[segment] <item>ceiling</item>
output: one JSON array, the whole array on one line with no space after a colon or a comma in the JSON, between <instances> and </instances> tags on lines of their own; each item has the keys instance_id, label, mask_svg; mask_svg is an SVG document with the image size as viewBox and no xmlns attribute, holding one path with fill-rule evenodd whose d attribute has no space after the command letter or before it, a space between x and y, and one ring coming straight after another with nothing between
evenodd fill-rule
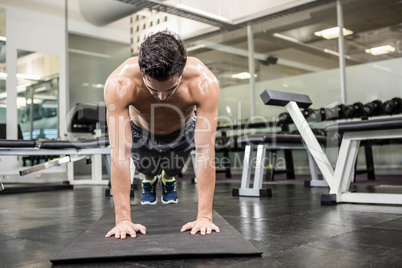
<instances>
[{"instance_id":1,"label":"ceiling","mask_svg":"<svg viewBox=\"0 0 402 268\"><path fill-rule=\"evenodd\" d=\"M324 4L261 22L253 24L253 36L255 53L264 54L279 58L278 65L280 65L281 59L295 64L293 69L291 65L284 66L265 66L257 61L256 68L257 73L261 70L266 70L257 78L262 80L271 79L285 75L295 75L317 70L325 70L339 67L339 56L324 52L324 49L338 52L338 39L328 40L315 36L314 32L328 28L337 26L337 14L335 1L325 1ZM355 32L350 36L345 36L345 53L347 57L346 62L347 66L401 57L402 23L402 1L398 0L342 0L344 27ZM229 48L227 53L218 52L207 47L190 52L189 55L201 58L216 74L227 77L235 72L248 71L248 60L243 56L231 54ZM193 38L186 41L187 47L202 44L203 42L214 43L237 49L248 50L247 33L245 27L231 31L220 31L206 37ZM392 45L397 49L394 53L379 56L375 56L365 53L365 49L387 44ZM274 36L275 33L292 38L293 41L285 40ZM295 66L299 63L304 64L307 68L299 68ZM230 83L230 79L226 79L226 85L235 84L234 80ZM277 77L274 72L278 72Z\"/></svg>"},{"instance_id":2,"label":"ceiling","mask_svg":"<svg viewBox=\"0 0 402 268\"><path fill-rule=\"evenodd\" d=\"M224 23L200 16L181 10L160 1L152 0L145 1L135 0L118 0L123 2L168 13L219 27L211 32L185 40L187 48L198 48L189 50L189 55L198 57L215 73L220 81L221 86L226 86L249 82L247 81L237 81L230 76L235 73L248 71L248 48L247 25L252 25L254 48L256 55L256 73L259 73L257 80L264 80L316 71L327 70L339 67L338 46L338 39L328 40L315 36L313 32L337 26L337 8L335 0L328 0L306 1L299 5L292 8L258 16L250 15L249 20L245 20L240 23ZM400 42L402 38L402 0L342 0L344 27L350 30L355 34L345 37L346 66L400 57L402 48ZM386 44L396 47L395 53L378 56L374 56L365 52L366 49ZM260 59L269 57L278 58L277 65L264 65Z\"/></svg>"}]
</instances>

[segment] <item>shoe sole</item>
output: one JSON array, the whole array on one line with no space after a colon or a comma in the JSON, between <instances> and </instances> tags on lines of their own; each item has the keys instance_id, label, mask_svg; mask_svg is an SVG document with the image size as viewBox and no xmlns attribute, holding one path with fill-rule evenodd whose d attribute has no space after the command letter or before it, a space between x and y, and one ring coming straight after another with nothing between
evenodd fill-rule
<instances>
[{"instance_id":1,"label":"shoe sole","mask_svg":"<svg viewBox=\"0 0 402 268\"><path fill-rule=\"evenodd\" d=\"M153 201L155 202L145 201L141 201L141 205L156 205L157 204L157 200Z\"/></svg>"},{"instance_id":2,"label":"shoe sole","mask_svg":"<svg viewBox=\"0 0 402 268\"><path fill-rule=\"evenodd\" d=\"M174 200L170 200L166 201L163 200L163 197L161 197L161 202L164 204L177 204L178 203L178 199Z\"/></svg>"}]
</instances>

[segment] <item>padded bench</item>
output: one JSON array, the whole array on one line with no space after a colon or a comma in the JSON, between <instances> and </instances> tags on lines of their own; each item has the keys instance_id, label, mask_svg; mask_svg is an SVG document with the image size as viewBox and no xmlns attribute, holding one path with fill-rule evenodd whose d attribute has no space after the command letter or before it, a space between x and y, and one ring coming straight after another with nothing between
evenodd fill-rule
<instances>
[{"instance_id":1,"label":"padded bench","mask_svg":"<svg viewBox=\"0 0 402 268\"><path fill-rule=\"evenodd\" d=\"M99 139L68 141L50 140L37 141L27 140L10 140L0 139L0 155L28 156L37 155L52 155L56 156L63 155L63 156L44 163L42 164L36 165L27 169L20 171L21 176L26 175L41 170L69 162L73 162L84 158L89 159L94 155L102 155L106 158L107 168L110 172L110 155L109 140L104 138L99 138Z\"/></svg>"}]
</instances>

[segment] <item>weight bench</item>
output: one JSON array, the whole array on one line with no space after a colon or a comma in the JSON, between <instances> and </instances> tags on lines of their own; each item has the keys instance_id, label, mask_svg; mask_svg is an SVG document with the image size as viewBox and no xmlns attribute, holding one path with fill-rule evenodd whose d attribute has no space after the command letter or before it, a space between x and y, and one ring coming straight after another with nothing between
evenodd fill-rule
<instances>
[{"instance_id":1,"label":"weight bench","mask_svg":"<svg viewBox=\"0 0 402 268\"><path fill-rule=\"evenodd\" d=\"M22 170L19 172L21 176L27 175L35 172L70 162L74 162L83 159L87 159L87 163L91 163L91 157L101 155L105 158L106 166L110 173L110 155L109 140L107 139L102 138L97 139L74 141L47 140L43 141L23 140L10 140L0 139L0 155L17 156L48 155L61 156L47 162ZM95 180L99 181L102 177L96 177ZM95 176L93 172L91 176Z\"/></svg>"},{"instance_id":2,"label":"weight bench","mask_svg":"<svg viewBox=\"0 0 402 268\"><path fill-rule=\"evenodd\" d=\"M89 159L91 155L98 154L110 157L109 141L108 139L98 139L74 141L44 140L46 141L20 140L8 140L0 139L0 155L12 155L16 156L39 155L64 155L64 156L26 169L19 172L21 176L27 175L34 172L69 162L72 162L86 158Z\"/></svg>"},{"instance_id":3,"label":"weight bench","mask_svg":"<svg viewBox=\"0 0 402 268\"><path fill-rule=\"evenodd\" d=\"M238 144L246 144L243 165L241 184L240 188L233 189L232 194L234 196L251 196L270 197L272 194L270 190L262 188L262 184L265 168L266 153L268 150L269 154L268 159L272 168L268 174L269 180L273 181L274 170L276 163L276 152L279 150L285 150L291 153L291 150L299 149L304 150L306 149L301 135L297 134L271 133L264 134L260 134L246 135L238 138ZM309 164L312 179L310 185L315 186L328 187L327 183L323 180L318 180L317 168L308 149L307 152ZM250 182L252 166L255 159L255 167L253 187L250 187ZM325 145L327 139L326 136L317 135L316 137L321 145ZM291 165L289 168L293 170L293 161L289 158L286 162L286 166Z\"/></svg>"},{"instance_id":4,"label":"weight bench","mask_svg":"<svg viewBox=\"0 0 402 268\"><path fill-rule=\"evenodd\" d=\"M285 106L290 114L308 149L315 161L330 189L328 194L322 195L321 200L321 204L332 204L345 202L356 203L391 204L402 205L402 194L362 193L355 193L349 192L349 188L353 175L359 147L361 141L369 140L402 139L402 118L398 117L376 120L355 121L336 124L327 127L327 133L337 131L343 133L342 141L340 147L336 168L333 168L306 120L300 110L300 107L304 108L311 102L308 96L304 95L277 91L265 90L260 96L265 105L270 105Z\"/></svg>"}]
</instances>

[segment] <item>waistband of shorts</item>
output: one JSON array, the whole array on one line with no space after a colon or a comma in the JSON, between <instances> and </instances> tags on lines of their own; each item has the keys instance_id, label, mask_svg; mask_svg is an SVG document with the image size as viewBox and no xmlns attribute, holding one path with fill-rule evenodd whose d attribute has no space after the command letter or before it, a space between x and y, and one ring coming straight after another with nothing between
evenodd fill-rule
<instances>
[{"instance_id":1,"label":"waistband of shorts","mask_svg":"<svg viewBox=\"0 0 402 268\"><path fill-rule=\"evenodd\" d=\"M190 120L184 127L169 134L165 135L160 135L152 134L155 140L161 140L165 141L169 140L173 140L180 136L182 134L183 135L186 129L191 128L194 123L196 120L196 112L195 110ZM138 126L131 120L130 120L132 128L137 132L140 133L146 132L150 133L149 131Z\"/></svg>"}]
</instances>

